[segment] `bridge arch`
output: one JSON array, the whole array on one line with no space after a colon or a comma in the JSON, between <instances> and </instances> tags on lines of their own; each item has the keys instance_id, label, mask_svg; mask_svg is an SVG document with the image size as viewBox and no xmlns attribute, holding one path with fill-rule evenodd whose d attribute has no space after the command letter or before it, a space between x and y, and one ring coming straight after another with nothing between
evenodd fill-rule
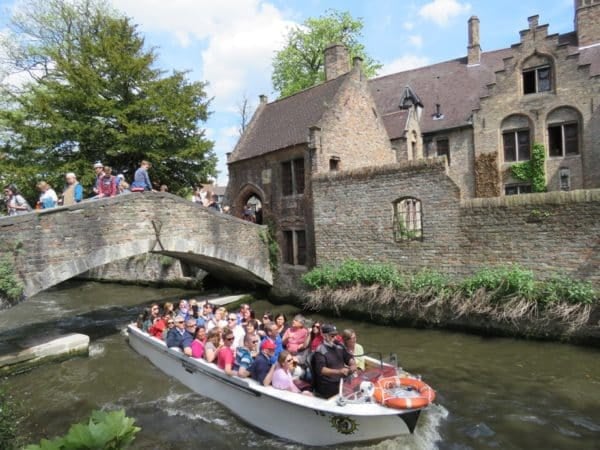
<instances>
[{"instance_id":1,"label":"bridge arch","mask_svg":"<svg viewBox=\"0 0 600 450\"><path fill-rule=\"evenodd\" d=\"M202 268L218 279L251 285L271 285L273 280L268 261L268 251L262 238L265 228L206 208L170 194L149 192L128 194L109 199L104 199L13 217L0 219L0 246L12 259L18 275L24 284L27 297L96 267L115 261L151 252L168 255Z\"/></svg>"}]
</instances>

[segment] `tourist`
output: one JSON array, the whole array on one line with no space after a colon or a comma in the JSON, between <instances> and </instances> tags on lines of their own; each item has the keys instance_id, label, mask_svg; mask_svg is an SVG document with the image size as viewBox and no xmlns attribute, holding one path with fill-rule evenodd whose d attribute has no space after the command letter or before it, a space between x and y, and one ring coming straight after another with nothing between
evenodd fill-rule
<instances>
[{"instance_id":1,"label":"tourist","mask_svg":"<svg viewBox=\"0 0 600 450\"><path fill-rule=\"evenodd\" d=\"M345 329L341 334L345 348L354 358L356 363L357 368L363 371L365 370L365 364L364 351L363 347L359 344L357 342L356 334L353 329Z\"/></svg>"},{"instance_id":2,"label":"tourist","mask_svg":"<svg viewBox=\"0 0 600 450\"><path fill-rule=\"evenodd\" d=\"M132 183L130 188L132 192L149 191L153 191L151 182L148 173L149 168L151 168L151 163L145 160L140 163L140 167L135 171L134 175L134 179Z\"/></svg>"},{"instance_id":3,"label":"tourist","mask_svg":"<svg viewBox=\"0 0 600 450\"><path fill-rule=\"evenodd\" d=\"M97 187L98 193L97 197L99 198L112 197L116 196L118 192L116 182L116 178L112 174L112 167L105 166L102 175L98 178Z\"/></svg>"},{"instance_id":4,"label":"tourist","mask_svg":"<svg viewBox=\"0 0 600 450\"><path fill-rule=\"evenodd\" d=\"M275 352L275 343L269 339L264 339L260 346L260 352L254 360L254 363L249 367L251 378L264 385L269 385L264 381L272 366L271 360Z\"/></svg>"},{"instance_id":5,"label":"tourist","mask_svg":"<svg viewBox=\"0 0 600 450\"><path fill-rule=\"evenodd\" d=\"M165 315L163 318L166 324L166 327L162 335L162 340L166 342L167 338L169 331L175 327L175 323L173 317L169 315Z\"/></svg>"},{"instance_id":6,"label":"tourist","mask_svg":"<svg viewBox=\"0 0 600 450\"><path fill-rule=\"evenodd\" d=\"M4 190L5 199L5 203L7 208L7 213L9 216L22 215L32 210L30 206L23 196L19 193L17 187L13 184L9 184Z\"/></svg>"},{"instance_id":7,"label":"tourist","mask_svg":"<svg viewBox=\"0 0 600 450\"><path fill-rule=\"evenodd\" d=\"M302 393L306 395L312 396L312 393L308 391L302 392L294 382L292 374L294 367L294 360L292 355L288 351L284 350L279 355L277 364L271 370L272 373L271 378L271 384L273 388L288 391L295 393Z\"/></svg>"},{"instance_id":8,"label":"tourist","mask_svg":"<svg viewBox=\"0 0 600 450\"><path fill-rule=\"evenodd\" d=\"M150 327L159 319L160 319L160 308L158 304L157 303L153 303L150 308L150 310L148 316L145 321L143 325L143 331L148 332L149 332Z\"/></svg>"},{"instance_id":9,"label":"tourist","mask_svg":"<svg viewBox=\"0 0 600 450\"><path fill-rule=\"evenodd\" d=\"M186 320L191 317L190 312L189 305L188 301L184 299L180 299L177 310L175 311L175 315L179 315L184 317Z\"/></svg>"},{"instance_id":10,"label":"tourist","mask_svg":"<svg viewBox=\"0 0 600 450\"><path fill-rule=\"evenodd\" d=\"M225 327L223 331L223 345L219 349L217 353L217 363L218 367L222 369L227 375L232 376L237 374L233 369L233 365L235 360L234 353L232 346L235 338L232 330L226 327Z\"/></svg>"},{"instance_id":11,"label":"tourist","mask_svg":"<svg viewBox=\"0 0 600 450\"><path fill-rule=\"evenodd\" d=\"M56 193L47 182L43 181L39 181L36 186L41 193L39 199L39 204L42 209L48 209L56 207L58 202L58 197Z\"/></svg>"},{"instance_id":12,"label":"tourist","mask_svg":"<svg viewBox=\"0 0 600 450\"><path fill-rule=\"evenodd\" d=\"M193 334L186 331L185 319L181 316L176 316L174 321L175 323L175 328L169 330L167 334L167 338L166 343L168 348L176 347L182 349L186 355L191 356L191 349L190 345L193 340Z\"/></svg>"},{"instance_id":13,"label":"tourist","mask_svg":"<svg viewBox=\"0 0 600 450\"><path fill-rule=\"evenodd\" d=\"M168 322L173 323L173 319L166 315L161 315L159 314L157 318L153 321L152 325L148 329L148 333L153 336L160 339L164 339L165 332L168 328ZM158 305L154 303L151 308L156 307L159 311Z\"/></svg>"},{"instance_id":14,"label":"tourist","mask_svg":"<svg viewBox=\"0 0 600 450\"><path fill-rule=\"evenodd\" d=\"M250 376L250 368L253 363L254 359L252 355L252 350L260 340L255 336L245 335L242 345L238 346L235 351L235 359L233 368L237 375L244 378Z\"/></svg>"},{"instance_id":15,"label":"tourist","mask_svg":"<svg viewBox=\"0 0 600 450\"><path fill-rule=\"evenodd\" d=\"M323 342L323 336L321 332L321 323L317 321L317 322L313 323L311 330L310 339L310 349L313 353Z\"/></svg>"},{"instance_id":16,"label":"tourist","mask_svg":"<svg viewBox=\"0 0 600 450\"><path fill-rule=\"evenodd\" d=\"M82 201L83 197L83 188L77 180L76 175L72 172L70 172L65 175L66 184L60 199L60 204L64 206L69 206L73 205Z\"/></svg>"},{"instance_id":17,"label":"tourist","mask_svg":"<svg viewBox=\"0 0 600 450\"><path fill-rule=\"evenodd\" d=\"M208 332L206 341L204 347L204 357L206 361L212 363L216 361L218 350L221 346L221 330L215 327Z\"/></svg>"},{"instance_id":18,"label":"tourist","mask_svg":"<svg viewBox=\"0 0 600 450\"><path fill-rule=\"evenodd\" d=\"M197 325L202 326L208 329L208 324L213 316L212 315L212 308L209 302L207 301L203 303L202 308L198 310Z\"/></svg>"},{"instance_id":19,"label":"tourist","mask_svg":"<svg viewBox=\"0 0 600 450\"><path fill-rule=\"evenodd\" d=\"M97 161L93 166L95 174L95 179L93 187L93 191L96 196L98 195L99 191L99 181L103 173L104 168L103 164L99 161ZM92 197L95 198L97 197Z\"/></svg>"},{"instance_id":20,"label":"tourist","mask_svg":"<svg viewBox=\"0 0 600 450\"><path fill-rule=\"evenodd\" d=\"M248 203L243 210L242 219L243 220L255 223L256 219L252 208Z\"/></svg>"},{"instance_id":21,"label":"tourist","mask_svg":"<svg viewBox=\"0 0 600 450\"><path fill-rule=\"evenodd\" d=\"M233 332L234 336L234 341L232 345L232 349L235 350L239 346L243 345L243 341L244 339L245 333L244 329L242 325L237 323L237 317L235 313L228 313L227 316L227 327Z\"/></svg>"},{"instance_id":22,"label":"tourist","mask_svg":"<svg viewBox=\"0 0 600 450\"><path fill-rule=\"evenodd\" d=\"M188 319L186 319L186 331L192 335L192 339L195 334L197 325L196 324L196 319L195 319L192 317L188 317Z\"/></svg>"},{"instance_id":23,"label":"tourist","mask_svg":"<svg viewBox=\"0 0 600 450\"><path fill-rule=\"evenodd\" d=\"M265 312L262 317L261 323L259 324L258 333L263 337L267 335L268 326L272 323L273 323L273 316L271 312Z\"/></svg>"},{"instance_id":24,"label":"tourist","mask_svg":"<svg viewBox=\"0 0 600 450\"><path fill-rule=\"evenodd\" d=\"M258 355L259 351L259 345L261 338L257 331L257 327L258 323L256 320L251 320L243 325L245 336L249 336L253 337L254 345L250 350L254 359Z\"/></svg>"},{"instance_id":25,"label":"tourist","mask_svg":"<svg viewBox=\"0 0 600 450\"><path fill-rule=\"evenodd\" d=\"M175 316L174 311L174 306L172 302L165 302L163 306L163 315L169 315L173 317Z\"/></svg>"},{"instance_id":26,"label":"tourist","mask_svg":"<svg viewBox=\"0 0 600 450\"><path fill-rule=\"evenodd\" d=\"M218 202L218 197L216 194L212 194L211 197L210 202L209 202L207 207L217 212L221 212L221 207Z\"/></svg>"},{"instance_id":27,"label":"tourist","mask_svg":"<svg viewBox=\"0 0 600 450\"><path fill-rule=\"evenodd\" d=\"M278 331L277 326L272 322L267 329L267 336L263 339L268 339L272 340L275 345L275 351L273 356L271 359L272 364L277 363L277 358L283 349L282 339Z\"/></svg>"},{"instance_id":28,"label":"tourist","mask_svg":"<svg viewBox=\"0 0 600 450\"><path fill-rule=\"evenodd\" d=\"M191 356L195 358L202 358L204 354L204 345L206 338L206 329L202 326L197 326L194 335L194 339L191 344L192 355Z\"/></svg>"},{"instance_id":29,"label":"tourist","mask_svg":"<svg viewBox=\"0 0 600 450\"><path fill-rule=\"evenodd\" d=\"M334 325L326 324L321 326L323 335L324 341L317 349L312 358L312 373L315 390L320 396L327 398L337 394L339 391L340 379L346 377L356 370L356 364L354 359L345 348L336 342L337 330Z\"/></svg>"},{"instance_id":30,"label":"tourist","mask_svg":"<svg viewBox=\"0 0 600 450\"><path fill-rule=\"evenodd\" d=\"M284 335L289 326L287 324L287 319L285 315L286 314L280 313L275 316L275 323L277 327L278 331L278 332L283 339Z\"/></svg>"},{"instance_id":31,"label":"tourist","mask_svg":"<svg viewBox=\"0 0 600 450\"><path fill-rule=\"evenodd\" d=\"M309 333L305 326L305 319L300 313L293 318L291 327L286 330L282 338L282 341L285 348L294 356L306 349L308 345Z\"/></svg>"},{"instance_id":32,"label":"tourist","mask_svg":"<svg viewBox=\"0 0 600 450\"><path fill-rule=\"evenodd\" d=\"M192 202L202 205L201 187L199 186L197 186L193 193L192 198Z\"/></svg>"},{"instance_id":33,"label":"tourist","mask_svg":"<svg viewBox=\"0 0 600 450\"><path fill-rule=\"evenodd\" d=\"M224 307L220 307L215 310L213 317L209 323L209 328L217 327L221 329L227 326L227 309Z\"/></svg>"}]
</instances>

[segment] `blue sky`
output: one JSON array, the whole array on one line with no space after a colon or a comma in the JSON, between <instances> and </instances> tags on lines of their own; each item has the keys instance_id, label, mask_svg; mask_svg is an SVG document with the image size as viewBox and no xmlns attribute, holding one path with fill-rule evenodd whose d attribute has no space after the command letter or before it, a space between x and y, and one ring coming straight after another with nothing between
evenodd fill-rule
<instances>
[{"instance_id":1,"label":"blue sky","mask_svg":"<svg viewBox=\"0 0 600 450\"><path fill-rule=\"evenodd\" d=\"M245 96L255 107L259 94L266 94L272 101L275 97L270 81L272 56L282 45L286 30L310 17L318 17L330 9L349 11L354 18L362 18L364 24L362 40L369 55L383 64L382 75L460 57L466 55L468 18L473 15L479 16L482 51L489 51L507 47L519 41L519 31L528 27L527 17L538 14L541 24L550 24L549 33L565 33L573 30L574 0L506 0L502 1L420 0L165 0L109 0L115 7L133 19L149 46L155 47L159 55L158 67L165 69L190 70L190 79L207 81L209 97L215 97L211 104L212 116L206 124L207 134L215 143L215 150L219 158L217 182L222 185L227 183L226 153L232 151L238 139L239 105ZM4 29L11 10L19 0L0 0L0 33Z\"/></svg>"}]
</instances>

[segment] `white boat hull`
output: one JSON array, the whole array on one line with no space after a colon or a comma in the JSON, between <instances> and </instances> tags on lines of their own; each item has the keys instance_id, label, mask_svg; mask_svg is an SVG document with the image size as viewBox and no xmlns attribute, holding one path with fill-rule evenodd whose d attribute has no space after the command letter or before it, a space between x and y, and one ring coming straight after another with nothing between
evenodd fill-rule
<instances>
[{"instance_id":1,"label":"white boat hull","mask_svg":"<svg viewBox=\"0 0 600 450\"><path fill-rule=\"evenodd\" d=\"M320 446L354 442L379 440L403 434L413 433L421 410L396 410L384 407L376 403L348 404L341 406L333 399L326 400L302 395L263 386L253 380L228 376L215 365L200 359L187 357L175 349L168 349L163 342L142 332L134 326L130 325L128 330L130 344L136 352L146 357L156 366L168 375L172 376L195 392L218 402L244 421L256 427L281 438L308 445Z\"/></svg>"}]
</instances>

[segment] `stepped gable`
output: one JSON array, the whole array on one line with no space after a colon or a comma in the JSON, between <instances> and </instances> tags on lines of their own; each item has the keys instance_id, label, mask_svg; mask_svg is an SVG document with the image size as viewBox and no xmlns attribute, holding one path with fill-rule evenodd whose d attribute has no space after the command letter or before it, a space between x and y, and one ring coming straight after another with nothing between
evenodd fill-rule
<instances>
[{"instance_id":1,"label":"stepped gable","mask_svg":"<svg viewBox=\"0 0 600 450\"><path fill-rule=\"evenodd\" d=\"M295 145L307 143L309 139L309 128L317 124L334 98L347 75L342 75L332 80L302 91L285 98L260 106L244 135L228 159L228 163L234 162L260 156L267 153Z\"/></svg>"},{"instance_id":2,"label":"stepped gable","mask_svg":"<svg viewBox=\"0 0 600 450\"><path fill-rule=\"evenodd\" d=\"M377 106L383 117L390 139L397 139L403 135L407 115L399 114L401 97L407 85L418 95L424 106L420 123L421 131L425 133L467 125L473 110L478 108L480 96L486 95L486 85L494 81L494 72L503 69L503 59L512 55L511 48L481 53L481 64L468 66L466 57L456 59L424 67L388 75L370 80L370 87ZM439 113L444 117L435 121L436 104L440 105ZM405 121L397 124L396 119Z\"/></svg>"}]
</instances>

